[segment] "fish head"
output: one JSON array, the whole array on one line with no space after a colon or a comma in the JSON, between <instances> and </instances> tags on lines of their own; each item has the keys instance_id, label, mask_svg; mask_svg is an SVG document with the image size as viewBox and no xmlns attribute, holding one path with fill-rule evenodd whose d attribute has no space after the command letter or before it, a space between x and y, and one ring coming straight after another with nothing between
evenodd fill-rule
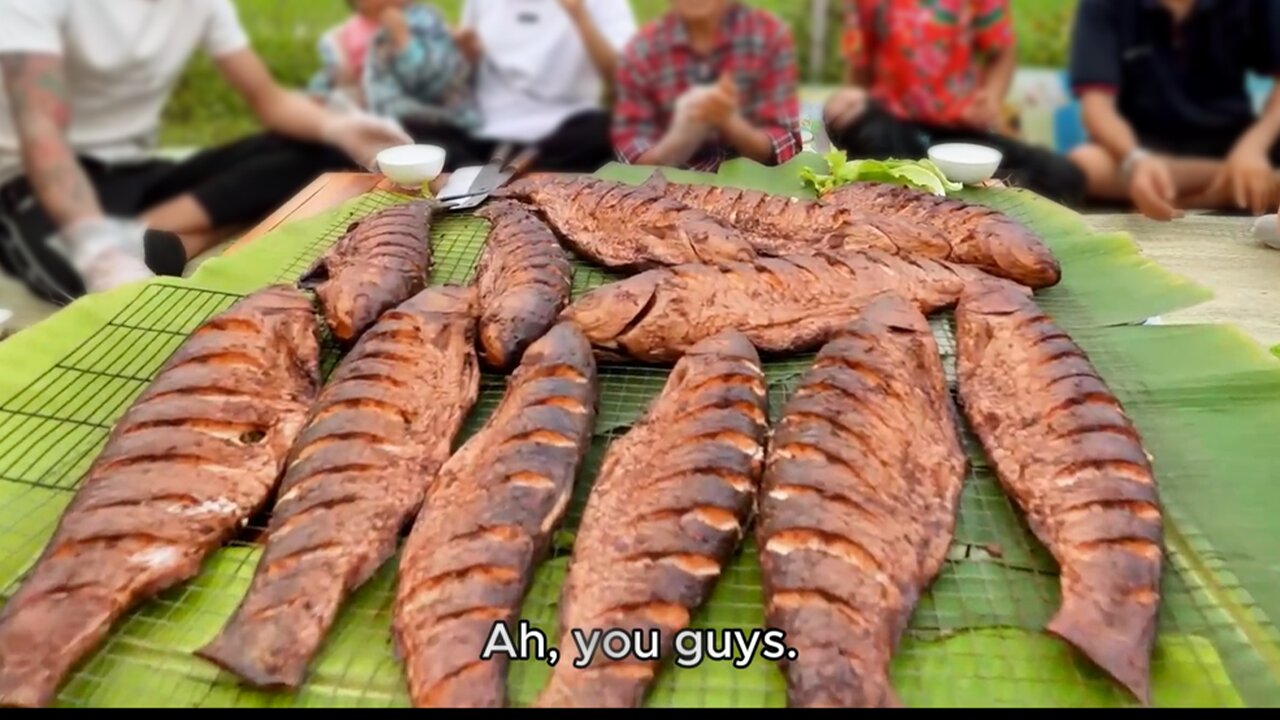
<instances>
[{"instance_id":1,"label":"fish head","mask_svg":"<svg viewBox=\"0 0 1280 720\"><path fill-rule=\"evenodd\" d=\"M725 261L738 262L750 262L755 259L756 253L753 246L740 231L725 226L708 217L689 218L680 224L680 230L700 261L712 264Z\"/></svg>"},{"instance_id":2,"label":"fish head","mask_svg":"<svg viewBox=\"0 0 1280 720\"><path fill-rule=\"evenodd\" d=\"M617 350L627 333L643 320L656 301L658 285L670 272L665 270L653 270L597 289L583 296L567 308L562 314L562 319L572 322L578 327L593 346L608 350Z\"/></svg>"},{"instance_id":3,"label":"fish head","mask_svg":"<svg viewBox=\"0 0 1280 720\"><path fill-rule=\"evenodd\" d=\"M980 232L975 233L978 237L991 238L986 245L1002 276L1018 280L1036 289L1048 288L1055 285L1061 280L1061 267L1056 257L1034 232L1017 222L999 215L989 215L982 220ZM996 238L1020 238L1015 242L993 240Z\"/></svg>"}]
</instances>

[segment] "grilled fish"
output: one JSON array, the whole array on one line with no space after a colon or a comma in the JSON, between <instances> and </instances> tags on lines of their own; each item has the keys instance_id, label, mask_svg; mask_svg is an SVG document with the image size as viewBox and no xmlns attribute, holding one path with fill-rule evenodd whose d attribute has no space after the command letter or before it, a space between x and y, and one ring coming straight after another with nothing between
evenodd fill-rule
<instances>
[{"instance_id":1,"label":"grilled fish","mask_svg":"<svg viewBox=\"0 0 1280 720\"><path fill-rule=\"evenodd\" d=\"M471 288L429 288L387 314L367 332L336 370L315 405L311 417L291 456L271 522L267 543L248 593L220 635L196 653L259 687L297 689L346 597L365 582L395 552L398 536L417 511L427 488L450 453L454 440L478 394L479 376L475 354L475 292Z\"/></svg>"},{"instance_id":2,"label":"grilled fish","mask_svg":"<svg viewBox=\"0 0 1280 720\"><path fill-rule=\"evenodd\" d=\"M766 386L758 355L745 336L732 331L701 342L677 364L662 393L643 420L610 446L585 508L560 602L561 658L538 702L540 706L625 707L641 705L660 663L636 658L616 662L598 654L585 669L573 667L580 657L571 635L575 629L584 635L613 629L658 631L664 651L671 648L676 633L688 626L692 613L705 602L720 572L737 548L750 517L763 464L767 411Z\"/></svg>"},{"instance_id":3,"label":"grilled fish","mask_svg":"<svg viewBox=\"0 0 1280 720\"><path fill-rule=\"evenodd\" d=\"M823 349L786 407L774 434L764 476L757 529L768 627L783 630L799 657L784 662L790 706L879 707L898 705L888 677L889 663L921 593L941 570L952 537L967 461L956 433L956 423L936 345L925 318L907 300L889 294L872 302Z\"/></svg>"},{"instance_id":4,"label":"grilled fish","mask_svg":"<svg viewBox=\"0 0 1280 720\"><path fill-rule=\"evenodd\" d=\"M717 263L723 261L746 261L755 257L752 239L740 231L720 223L704 212L693 209L664 196L662 192L651 187L626 185L588 176L541 175L524 178L494 194L534 204L570 249L580 257L607 268L631 271L691 263Z\"/></svg>"},{"instance_id":5,"label":"grilled fish","mask_svg":"<svg viewBox=\"0 0 1280 720\"><path fill-rule=\"evenodd\" d=\"M857 211L842 206L730 187L669 183L656 172L648 184L669 198L706 212L719 221L750 234L754 248L760 255L777 256L804 254L826 250L876 250L900 256L911 256L954 261L951 241L931 227L890 216Z\"/></svg>"},{"instance_id":6,"label":"grilled fish","mask_svg":"<svg viewBox=\"0 0 1280 720\"><path fill-rule=\"evenodd\" d=\"M228 540L266 503L278 481L288 450L301 429L319 383L319 350L313 306L303 294L291 288L273 287L253 294L198 328L170 359L116 425L104 449L89 470L37 564L0 614L0 706L47 706L66 674L104 639L114 622L139 602L196 575L205 556Z\"/></svg>"},{"instance_id":7,"label":"grilled fish","mask_svg":"<svg viewBox=\"0 0 1280 720\"><path fill-rule=\"evenodd\" d=\"M558 315L569 302L572 274L568 260L552 232L527 206L515 202L497 201L480 209L475 215L491 221L493 225L480 258L476 281L482 309L479 325L479 337L483 359L491 368L506 370L517 364L525 349L554 325Z\"/></svg>"},{"instance_id":8,"label":"grilled fish","mask_svg":"<svg viewBox=\"0 0 1280 720\"><path fill-rule=\"evenodd\" d=\"M1034 232L1024 225L993 209L953 198L948 198L901 186L877 183L855 183L836 190L822 198L825 203L855 211L895 216L932 229L950 240L952 251L946 259L957 263L974 265L993 275L1006 278L1036 289L1057 285L1061 276L1060 265L1051 251Z\"/></svg>"},{"instance_id":9,"label":"grilled fish","mask_svg":"<svg viewBox=\"0 0 1280 720\"><path fill-rule=\"evenodd\" d=\"M432 253L428 237L434 207L426 202L415 202L384 209L352 224L346 233L299 282L302 287L315 289L328 324L334 336L344 342L353 342L386 311L404 302L422 290L431 269Z\"/></svg>"},{"instance_id":10,"label":"grilled fish","mask_svg":"<svg viewBox=\"0 0 1280 720\"><path fill-rule=\"evenodd\" d=\"M1162 515L1152 468L1137 431L1084 352L1028 298L1012 289L988 284L966 293L957 310L958 380L964 408L1005 489L1025 511L1031 529L1061 565L1062 604L1047 629L1074 645L1144 702L1149 700L1150 658L1155 637L1162 564Z\"/></svg>"},{"instance_id":11,"label":"grilled fish","mask_svg":"<svg viewBox=\"0 0 1280 720\"><path fill-rule=\"evenodd\" d=\"M577 323L604 357L622 356L650 362L671 362L699 341L731 328L741 330L761 352L780 352L811 350L825 342L833 331L853 319L862 303L883 291L895 291L929 312L954 304L967 283L986 277L976 269L929 260L904 258L871 251L864 253L826 253L817 255L762 259L750 264L729 264L716 268L699 264L651 271L602 287L578 299L563 315Z\"/></svg>"},{"instance_id":12,"label":"grilled fish","mask_svg":"<svg viewBox=\"0 0 1280 720\"><path fill-rule=\"evenodd\" d=\"M596 368L589 344L572 324L559 324L531 346L510 381L506 395L485 426L447 462L430 490L400 559L393 631L404 660L412 702L419 707L501 707L505 702L507 659L499 655L484 661L480 657L495 623L514 624L535 565L544 555L570 501L575 474L589 444L595 419Z\"/></svg>"}]
</instances>

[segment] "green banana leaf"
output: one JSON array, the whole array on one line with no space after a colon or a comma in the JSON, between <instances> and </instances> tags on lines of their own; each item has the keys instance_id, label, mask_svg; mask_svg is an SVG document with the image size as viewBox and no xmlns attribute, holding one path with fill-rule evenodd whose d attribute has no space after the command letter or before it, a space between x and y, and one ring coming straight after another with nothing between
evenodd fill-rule
<instances>
[{"instance_id":1,"label":"green banana leaf","mask_svg":"<svg viewBox=\"0 0 1280 720\"><path fill-rule=\"evenodd\" d=\"M1019 190L966 190L963 197L999 208L1035 228L1063 262L1065 282L1039 296L1047 311L1081 342L1134 418L1155 460L1166 517L1168 555L1153 676L1156 706L1280 705L1280 638L1271 619L1280 617L1280 569L1272 551L1280 545L1280 483L1274 482L1280 443L1280 363L1235 329L1216 326L1137 327L1132 324L1205 299L1209 293L1147 261L1126 235L1091 233L1084 218ZM319 217L289 224L232 256L209 261L188 281L158 281L80 302L0 345L0 570L0 588L9 596L37 556L114 421L189 331L244 293L303 274L351 220L403 198L376 192ZM1030 534L966 431L973 469L962 498L956 537L944 570L920 601L891 670L901 700L911 706L1127 706L1134 702L1072 650L1041 631L1058 604L1057 566ZM128 615L61 690L61 705L112 707L406 706L409 700L390 636L394 560L350 599L299 693L254 692L190 653L215 635L249 586L259 548L235 543L211 555L198 578L164 593ZM599 422L563 529L556 535L552 557L539 567L520 616L555 642L557 603L577 522L607 446L639 418L667 380L665 368L610 365L602 368ZM742 670L720 661L663 670L648 700L650 706L713 707L783 707L785 679L775 664L758 658ZM749 631L763 626L759 563L748 541L693 622L699 628ZM671 181L728 184L786 195L807 196L798 172L822 161L807 153L779 169L736 160L714 175L664 170ZM433 228L437 284L469 281L487 226L474 218L450 215ZM813 356L766 362L771 416L776 418ZM532 703L551 670L545 662L513 662L507 686L513 705ZM480 398L463 435L477 431L500 401L506 378L485 374ZM615 277L576 262L573 291L578 295ZM949 316L932 320L947 366L955 353ZM654 169L613 165L600 175L628 182L643 182Z\"/></svg>"}]
</instances>

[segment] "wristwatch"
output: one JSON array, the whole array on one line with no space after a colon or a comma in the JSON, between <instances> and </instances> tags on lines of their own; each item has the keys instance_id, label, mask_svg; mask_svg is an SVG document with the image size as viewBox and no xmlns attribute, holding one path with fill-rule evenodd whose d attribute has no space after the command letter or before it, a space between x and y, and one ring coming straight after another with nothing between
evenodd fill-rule
<instances>
[{"instance_id":1,"label":"wristwatch","mask_svg":"<svg viewBox=\"0 0 1280 720\"><path fill-rule=\"evenodd\" d=\"M1128 153L1123 160L1120 168L1121 176L1127 180L1131 175L1134 167L1138 161L1150 155L1149 151L1141 147L1136 147Z\"/></svg>"}]
</instances>

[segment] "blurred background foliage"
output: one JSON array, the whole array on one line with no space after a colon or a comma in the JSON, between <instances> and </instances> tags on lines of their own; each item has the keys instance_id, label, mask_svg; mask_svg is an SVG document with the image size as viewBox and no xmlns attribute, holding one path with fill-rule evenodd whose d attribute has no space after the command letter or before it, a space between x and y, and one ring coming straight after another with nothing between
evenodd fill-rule
<instances>
[{"instance_id":1,"label":"blurred background foliage","mask_svg":"<svg viewBox=\"0 0 1280 720\"><path fill-rule=\"evenodd\" d=\"M349 12L345 0L236 0L244 23L257 49L282 83L296 87L303 86L317 67L316 40L325 29L341 21ZM201 58L193 62L179 85L166 114L164 145L204 146L252 132L257 125L244 106L221 81L209 60ZM1011 0L1022 65L1059 67L1065 64L1071 21L1077 0ZM750 0L750 4L767 8L787 20L794 30L800 56L802 77L809 83L835 82L840 77L841 65L838 55L838 38L842 0L830 0L831 12L824 43L827 58L820 78L810 73L811 22L808 3L803 0ZM641 21L655 18L667 7L667 0L631 0ZM436 4L456 20L461 0L442 0Z\"/></svg>"}]
</instances>

